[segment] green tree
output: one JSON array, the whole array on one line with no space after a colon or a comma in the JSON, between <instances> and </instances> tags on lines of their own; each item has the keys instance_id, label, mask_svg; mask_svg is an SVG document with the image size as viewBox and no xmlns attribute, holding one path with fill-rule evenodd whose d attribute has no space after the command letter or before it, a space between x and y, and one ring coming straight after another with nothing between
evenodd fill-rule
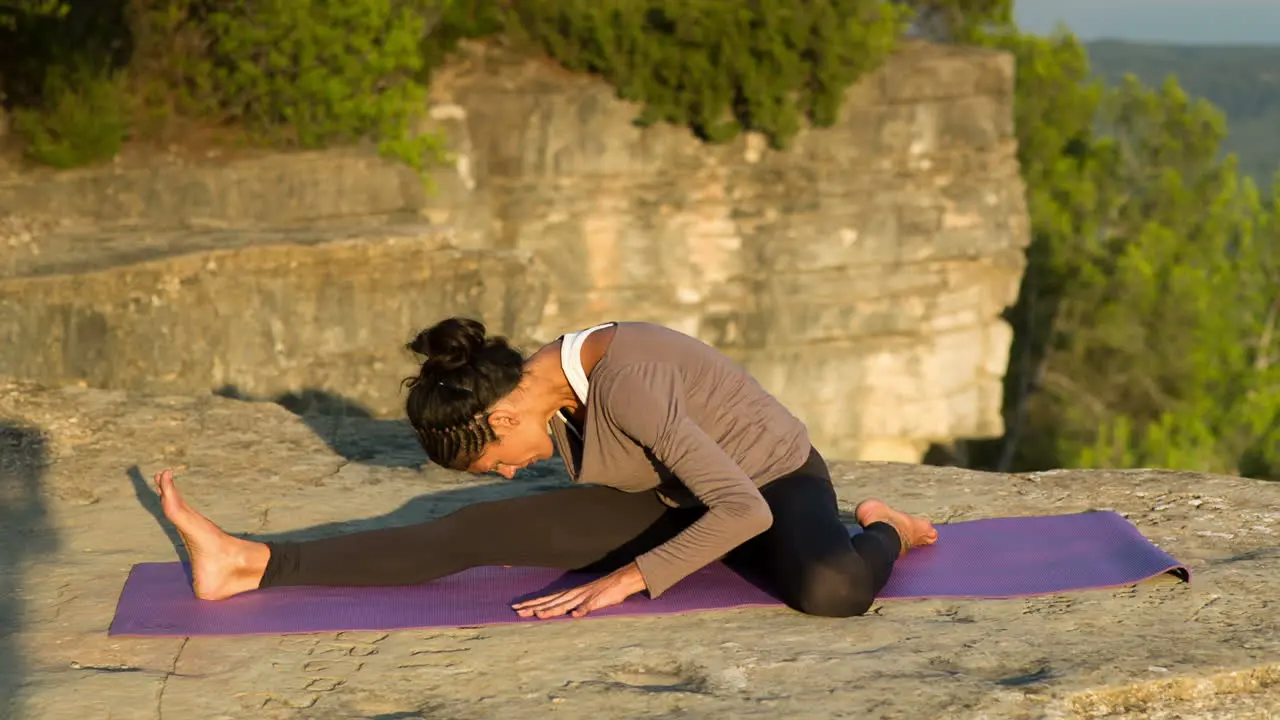
<instances>
[{"instance_id":1,"label":"green tree","mask_svg":"<svg viewBox=\"0 0 1280 720\"><path fill-rule=\"evenodd\" d=\"M1059 316L1059 338L1048 360L1060 402L1070 393L1090 401L1064 409L1065 432L1060 437L1062 454L1073 464L1089 466L1163 466L1221 472L1269 473L1266 445L1272 441L1280 402L1276 374L1271 365L1275 301L1280 294L1275 238L1257 232L1271 214L1250 181L1241 182L1234 157L1219 158L1227 123L1220 112L1205 101L1192 102L1172 78L1159 89L1146 88L1130 77L1111 93L1103 118L1104 137L1096 145L1095 181L1100 199L1100 223L1081 249L1080 287L1072 288Z\"/></svg>"},{"instance_id":2,"label":"green tree","mask_svg":"<svg viewBox=\"0 0 1280 720\"><path fill-rule=\"evenodd\" d=\"M1034 402L1045 357L1055 331L1059 303L1073 274L1074 246L1095 215L1096 193L1091 177L1094 124L1102 98L1102 85L1090 80L1088 60L1082 45L1071 35L1063 32L1049 38L1025 34L1009 29L982 37L979 42L1011 53L1016 60L1015 115L1019 160L1026 189L1032 236L1018 301L1007 316L1015 332L1004 389L1006 433L1000 440L970 443L971 462L979 466L1004 469L1034 466L1057 466L1054 418L1043 413L1043 404Z\"/></svg>"},{"instance_id":3,"label":"green tree","mask_svg":"<svg viewBox=\"0 0 1280 720\"><path fill-rule=\"evenodd\" d=\"M67 0L0 0L0 29L12 29L19 24L20 19L32 17L48 17L57 18L65 16L69 8Z\"/></svg>"},{"instance_id":4,"label":"green tree","mask_svg":"<svg viewBox=\"0 0 1280 720\"><path fill-rule=\"evenodd\" d=\"M1016 337L1006 388L1007 436L998 443L979 444L980 463L1009 470L1060 466L1160 466L1274 477L1280 468L1280 400L1275 363L1277 300L1280 296L1275 201L1261 199L1251 182L1240 182L1234 157L1220 157L1226 122L1213 105L1191 101L1173 79L1153 90L1131 79L1107 91L1090 79L1083 48L1066 33L1046 39L1007 33L986 41L1013 51L1019 59L1017 110L1021 158L1031 206L1033 239L1020 299L1010 316Z\"/></svg>"}]
</instances>

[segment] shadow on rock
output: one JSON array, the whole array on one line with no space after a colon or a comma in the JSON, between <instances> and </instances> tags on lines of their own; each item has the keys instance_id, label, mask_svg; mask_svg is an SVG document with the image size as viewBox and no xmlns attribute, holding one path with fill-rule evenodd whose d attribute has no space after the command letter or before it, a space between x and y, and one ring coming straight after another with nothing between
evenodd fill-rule
<instances>
[{"instance_id":1,"label":"shadow on rock","mask_svg":"<svg viewBox=\"0 0 1280 720\"><path fill-rule=\"evenodd\" d=\"M255 397L242 392L235 385L226 385L214 391L217 396L249 402L270 402L280 405L296 415L336 453L351 462L380 467L405 467L418 468L428 463L412 429L406 420L377 419L366 407L355 401L329 391L320 389L306 389L269 398Z\"/></svg>"},{"instance_id":2,"label":"shadow on rock","mask_svg":"<svg viewBox=\"0 0 1280 720\"><path fill-rule=\"evenodd\" d=\"M237 534L238 536L262 542L288 542L338 536L351 533L417 524L441 517L468 506L483 502L523 496L553 489L561 486L561 482L540 483L536 481L501 481L481 486L467 486L430 493L412 498L399 507L383 515L324 523L305 528L274 533Z\"/></svg>"},{"instance_id":3,"label":"shadow on rock","mask_svg":"<svg viewBox=\"0 0 1280 720\"><path fill-rule=\"evenodd\" d=\"M335 452L353 463L375 467L408 468L447 474L458 481L456 487L415 497L393 511L378 516L338 521L280 533L241 534L230 528L224 529L238 536L263 542L303 540L419 523L448 514L465 506L487 501L515 497L570 486L558 456L521 471L514 481L504 481L498 475L480 476L438 468L427 459L407 421L379 419L360 404L328 391L311 389L279 396L268 400L247 395L234 386L224 386L214 392L219 396L242 401L276 403L296 414ZM164 517L159 497L149 478L135 465L127 473L140 504L160 525L179 554L184 552L180 536Z\"/></svg>"},{"instance_id":4,"label":"shadow on rock","mask_svg":"<svg viewBox=\"0 0 1280 720\"><path fill-rule=\"evenodd\" d=\"M56 535L48 520L43 487L44 472L49 461L46 437L38 429L17 423L0 421L0 717L21 718L18 695L27 671L18 641L18 635L24 623L23 584L27 566L31 561L56 550L58 544Z\"/></svg>"},{"instance_id":5,"label":"shadow on rock","mask_svg":"<svg viewBox=\"0 0 1280 720\"><path fill-rule=\"evenodd\" d=\"M345 519L277 533L259 532L247 533L228 526L222 529L235 536L260 542L283 542L307 540L416 524L444 516L466 506L484 502L523 496L572 486L555 459L524 469L514 481L503 480L496 476L476 476L439 470L457 475L459 486L414 497L392 511L377 516ZM135 465L127 472L140 504L160 525L184 563L189 561L179 534L164 516L158 492ZM215 524L219 523L219 517L209 517Z\"/></svg>"},{"instance_id":6,"label":"shadow on rock","mask_svg":"<svg viewBox=\"0 0 1280 720\"><path fill-rule=\"evenodd\" d=\"M144 475L138 465L130 466L127 474L133 487L135 495L140 504L158 523L176 552L185 557L186 549L181 537L176 528L165 520L160 497L156 488ZM187 569L189 582L193 579L190 575L190 569L188 564Z\"/></svg>"}]
</instances>

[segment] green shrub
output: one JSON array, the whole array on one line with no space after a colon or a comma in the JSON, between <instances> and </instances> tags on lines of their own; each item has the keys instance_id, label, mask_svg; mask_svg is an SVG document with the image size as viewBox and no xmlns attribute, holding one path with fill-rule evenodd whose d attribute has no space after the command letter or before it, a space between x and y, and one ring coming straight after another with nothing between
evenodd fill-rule
<instances>
[{"instance_id":1,"label":"green shrub","mask_svg":"<svg viewBox=\"0 0 1280 720\"><path fill-rule=\"evenodd\" d=\"M415 118L425 105L425 84L461 38L500 34L544 51L570 69L596 73L616 86L620 95L645 106L639 123L667 122L689 126L708 141L728 140L745 129L763 132L779 148L795 135L805 120L822 127L835 121L847 87L886 58L918 7L927 15L923 21L963 40L977 28L1007 22L1009 0L815 0L804 3L769 0L351 0L124 0L125 21L108 12L91 22L62 23L68 33L58 51L62 64L85 43L68 41L88 28L100 49L132 48L127 87L134 124L147 136L176 114L206 122L238 124L262 144L311 148L377 138L384 153L421 167L441 153L440 138L414 133ZM59 17L69 5L60 0L0 0L0 17Z\"/></svg>"},{"instance_id":2,"label":"green shrub","mask_svg":"<svg viewBox=\"0 0 1280 720\"><path fill-rule=\"evenodd\" d=\"M65 16L69 9L67 0L0 0L0 29L6 29L13 28L19 25L22 19L34 17L45 17L60 18Z\"/></svg>"},{"instance_id":3,"label":"green shrub","mask_svg":"<svg viewBox=\"0 0 1280 720\"><path fill-rule=\"evenodd\" d=\"M721 0L523 0L515 5L522 31L568 69L597 73L617 87L621 97L645 104L639 123L667 122L691 126L700 137L714 142L731 139L744 129L761 131L779 148L795 135L805 117L820 127L834 122L846 89L860 75L884 60L905 28L911 11L904 6L880 0L817 0L801 3L772 0L725 2Z\"/></svg>"},{"instance_id":4,"label":"green shrub","mask_svg":"<svg viewBox=\"0 0 1280 720\"><path fill-rule=\"evenodd\" d=\"M455 50L459 41L465 38L478 38L492 36L509 31L519 32L518 26L508 23L510 16L506 0L454 0L447 2L422 44L423 71L422 76L424 81L428 80L432 71L445 63L449 54Z\"/></svg>"},{"instance_id":5,"label":"green shrub","mask_svg":"<svg viewBox=\"0 0 1280 720\"><path fill-rule=\"evenodd\" d=\"M441 151L439 138L413 133L413 122L425 106L425 88L418 78L424 66L420 47L429 24L441 13L445 0L402 2L394 0L255 0L216 10L208 17L214 92L223 111L257 137L274 145L312 148L376 137L385 153L421 168Z\"/></svg>"},{"instance_id":6,"label":"green shrub","mask_svg":"<svg viewBox=\"0 0 1280 720\"><path fill-rule=\"evenodd\" d=\"M986 33L993 30L1006 30L1012 27L1013 0L909 0L914 13L926 36L963 42L981 42Z\"/></svg>"},{"instance_id":7,"label":"green shrub","mask_svg":"<svg viewBox=\"0 0 1280 720\"><path fill-rule=\"evenodd\" d=\"M128 0L128 31L131 38L132 52L129 62L130 90L134 100L135 120L145 127L155 121L161 125L176 115L216 121L221 119L220 102L213 85L213 70L210 53L211 35L200 9L206 0ZM144 132L143 136L154 136L155 132Z\"/></svg>"},{"instance_id":8,"label":"green shrub","mask_svg":"<svg viewBox=\"0 0 1280 720\"><path fill-rule=\"evenodd\" d=\"M84 68L70 69L54 66L47 71L44 82L42 103L39 107L18 109L14 116L14 128L24 141L26 154L34 161L60 168L68 168L95 163L112 158L117 154L129 130L124 97L119 77Z\"/></svg>"}]
</instances>

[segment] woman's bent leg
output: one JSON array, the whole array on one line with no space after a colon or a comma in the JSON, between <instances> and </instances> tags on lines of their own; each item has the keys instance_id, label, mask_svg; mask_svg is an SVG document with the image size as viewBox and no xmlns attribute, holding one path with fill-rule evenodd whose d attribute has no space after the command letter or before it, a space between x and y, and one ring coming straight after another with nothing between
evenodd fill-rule
<instances>
[{"instance_id":1,"label":"woman's bent leg","mask_svg":"<svg viewBox=\"0 0 1280 720\"><path fill-rule=\"evenodd\" d=\"M833 617L846 617L864 614L886 583L903 545L897 530L887 522L873 522L851 540L848 531L840 519L836 497L825 462L815 450L804 467L765 486L761 491L773 512L773 522L769 530L753 539L729 557L727 561L747 572L763 575L790 607L806 614Z\"/></svg>"},{"instance_id":2,"label":"woman's bent leg","mask_svg":"<svg viewBox=\"0 0 1280 720\"><path fill-rule=\"evenodd\" d=\"M284 585L373 586L417 584L482 565L517 565L577 569L628 556L629 560L671 537L693 521L671 511L652 493L628 493L602 486L577 487L470 505L441 518L419 524L374 530L303 542L269 542L271 555L259 588Z\"/></svg>"}]
</instances>

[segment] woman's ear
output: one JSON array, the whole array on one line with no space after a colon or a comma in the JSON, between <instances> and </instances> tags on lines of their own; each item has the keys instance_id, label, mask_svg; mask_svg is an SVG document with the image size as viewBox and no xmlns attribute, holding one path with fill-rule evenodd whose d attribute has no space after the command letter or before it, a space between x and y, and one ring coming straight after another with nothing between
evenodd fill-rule
<instances>
[{"instance_id":1,"label":"woman's ear","mask_svg":"<svg viewBox=\"0 0 1280 720\"><path fill-rule=\"evenodd\" d=\"M518 414L512 408L506 407L500 407L495 409L489 414L488 418L490 425L496 434L501 435L505 434L513 430L520 425L520 419Z\"/></svg>"}]
</instances>

